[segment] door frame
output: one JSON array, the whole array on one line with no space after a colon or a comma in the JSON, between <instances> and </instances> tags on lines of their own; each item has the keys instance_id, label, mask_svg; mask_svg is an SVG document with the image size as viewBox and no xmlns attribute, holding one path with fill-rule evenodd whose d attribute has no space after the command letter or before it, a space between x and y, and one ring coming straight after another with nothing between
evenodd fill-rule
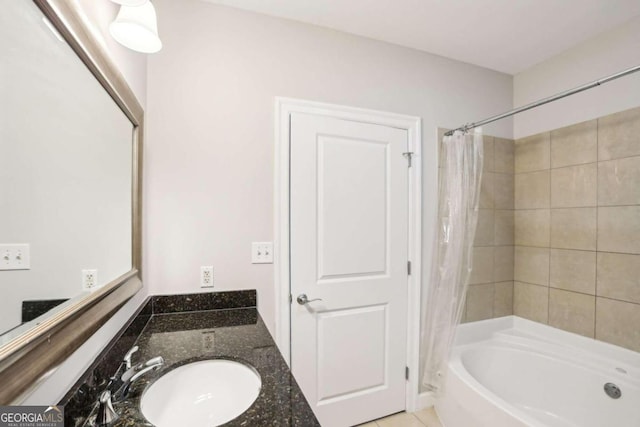
<instances>
[{"instance_id":1,"label":"door frame","mask_svg":"<svg viewBox=\"0 0 640 427\"><path fill-rule=\"evenodd\" d=\"M419 117L290 98L275 97L275 119L274 208L274 253L275 317L275 340L286 362L290 367L291 345L290 257L290 118L292 113L303 113L387 126L407 130L409 150L413 153L408 182L408 256L411 263L411 273L408 277L407 290L407 366L411 372L406 384L406 410L410 412L419 409L419 363L422 275L422 151L421 118Z\"/></svg>"}]
</instances>

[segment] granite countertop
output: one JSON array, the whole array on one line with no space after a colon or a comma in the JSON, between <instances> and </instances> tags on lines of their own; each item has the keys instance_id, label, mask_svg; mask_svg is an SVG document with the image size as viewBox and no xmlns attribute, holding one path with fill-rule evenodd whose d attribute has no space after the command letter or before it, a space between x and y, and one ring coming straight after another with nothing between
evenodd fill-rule
<instances>
[{"instance_id":1,"label":"granite countertop","mask_svg":"<svg viewBox=\"0 0 640 427\"><path fill-rule=\"evenodd\" d=\"M253 366L261 376L262 387L258 398L248 410L224 426L294 426L307 427L320 426L294 378L255 308L187 312L153 315L137 340L139 351L134 354L133 359L135 364L159 356L164 358L165 364L159 371L150 373L132 385L127 399L113 404L118 414L122 415L114 426L152 426L139 411L140 398L146 387L162 375L180 366L195 361L219 358L236 360Z\"/></svg>"}]
</instances>

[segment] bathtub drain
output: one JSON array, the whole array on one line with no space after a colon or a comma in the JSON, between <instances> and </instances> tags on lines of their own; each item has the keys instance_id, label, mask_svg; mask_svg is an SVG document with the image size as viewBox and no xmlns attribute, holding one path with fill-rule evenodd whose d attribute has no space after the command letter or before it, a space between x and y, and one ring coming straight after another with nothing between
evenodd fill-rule
<instances>
[{"instance_id":1,"label":"bathtub drain","mask_svg":"<svg viewBox=\"0 0 640 427\"><path fill-rule=\"evenodd\" d=\"M617 399L621 397L621 392L620 388L616 385L612 383L606 383L604 386L605 393L610 397L613 399Z\"/></svg>"}]
</instances>

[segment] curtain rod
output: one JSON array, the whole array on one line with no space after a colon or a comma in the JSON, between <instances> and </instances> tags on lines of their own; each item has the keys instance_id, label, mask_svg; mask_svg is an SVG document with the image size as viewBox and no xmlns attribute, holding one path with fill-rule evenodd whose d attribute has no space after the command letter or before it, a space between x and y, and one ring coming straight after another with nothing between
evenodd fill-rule
<instances>
[{"instance_id":1,"label":"curtain rod","mask_svg":"<svg viewBox=\"0 0 640 427\"><path fill-rule=\"evenodd\" d=\"M465 132L469 130L520 113L574 94L599 86L603 84L627 75L640 71L640 65L638 65L628 69L609 76L557 94L534 102L512 110L477 122L464 125L449 131L444 134L446 136L450 136L457 130Z\"/></svg>"}]
</instances>

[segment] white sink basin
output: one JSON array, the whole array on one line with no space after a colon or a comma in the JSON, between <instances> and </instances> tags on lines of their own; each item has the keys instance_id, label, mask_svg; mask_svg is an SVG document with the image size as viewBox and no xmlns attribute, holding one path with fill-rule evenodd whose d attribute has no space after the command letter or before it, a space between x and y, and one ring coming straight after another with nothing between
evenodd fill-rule
<instances>
[{"instance_id":1,"label":"white sink basin","mask_svg":"<svg viewBox=\"0 0 640 427\"><path fill-rule=\"evenodd\" d=\"M140 408L147 420L159 427L174 427L178 426L203 427L218 426L232 420L247 410L257 398L261 387L261 380L257 372L244 364L228 360L217 359L201 361L188 364L175 369L162 376L145 391L141 399Z\"/></svg>"}]
</instances>

